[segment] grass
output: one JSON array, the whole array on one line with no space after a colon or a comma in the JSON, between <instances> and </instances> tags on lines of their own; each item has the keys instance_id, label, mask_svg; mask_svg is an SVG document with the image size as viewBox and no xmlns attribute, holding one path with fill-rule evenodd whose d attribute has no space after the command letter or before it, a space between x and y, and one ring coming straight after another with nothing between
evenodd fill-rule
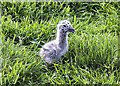
<instances>
[{"instance_id":1,"label":"grass","mask_svg":"<svg viewBox=\"0 0 120 86\"><path fill-rule=\"evenodd\" d=\"M34 20L34 8L39 4L35 3L9 3L5 2L7 3L3 3L3 9L5 4L11 4L9 8L14 10L10 11L3 10L4 12L2 16L2 40L0 58L2 61L0 72L2 74L0 83L3 85L30 85L53 84L68 84L72 85L83 84L120 84L120 64L119 66L120 61L118 53L118 25L119 21L118 10L115 8L114 3L99 3L102 9L96 10L93 11L96 12L95 18L91 15L87 15L83 17L84 12L81 17L78 12L74 12L69 9L76 9L71 7L69 4L64 2L60 4L58 3L41 3L43 7L39 8L41 9L36 15L40 17ZM45 43L55 38L56 34L56 26L59 21L64 19L68 19L72 24L72 25L76 31L75 34L70 33L68 38L69 42L69 49L68 53L63 56L64 58L60 60L60 64L53 63L54 69L47 68L42 60L39 55L40 47ZM25 6L26 10L24 14L25 18L19 16L19 13L16 13L14 19L10 12L17 12L16 9L17 5L21 5L20 6L19 10ZM50 10L51 8L47 9L51 6L53 10L53 11ZM32 12L27 8L27 7L31 8ZM41 18L43 16L46 17L45 19ZM84 6L83 3L79 3ZM93 3L90 3L91 7ZM38 15L40 11L41 15ZM59 12L63 12L60 15ZM41 10L44 8L46 10ZM81 9L77 10L80 11Z\"/></svg>"}]
</instances>

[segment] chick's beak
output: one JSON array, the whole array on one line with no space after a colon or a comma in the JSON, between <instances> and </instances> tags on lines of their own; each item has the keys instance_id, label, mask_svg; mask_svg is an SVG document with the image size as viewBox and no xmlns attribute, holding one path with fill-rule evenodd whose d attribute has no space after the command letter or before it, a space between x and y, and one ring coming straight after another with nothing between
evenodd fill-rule
<instances>
[{"instance_id":1,"label":"chick's beak","mask_svg":"<svg viewBox=\"0 0 120 86\"><path fill-rule=\"evenodd\" d=\"M68 30L70 32L76 33L75 32L75 31L71 25Z\"/></svg>"}]
</instances>

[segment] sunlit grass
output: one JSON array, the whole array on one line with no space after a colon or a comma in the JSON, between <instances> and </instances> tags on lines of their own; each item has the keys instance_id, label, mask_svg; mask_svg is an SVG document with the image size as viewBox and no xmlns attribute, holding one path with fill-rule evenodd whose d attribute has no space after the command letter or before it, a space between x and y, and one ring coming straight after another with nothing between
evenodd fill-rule
<instances>
[{"instance_id":1,"label":"sunlit grass","mask_svg":"<svg viewBox=\"0 0 120 86\"><path fill-rule=\"evenodd\" d=\"M59 11L57 11L53 12L53 15L47 15L48 16L46 20L43 19L39 20L39 18L34 21L32 16L30 19L31 14L25 15L26 17L20 22L16 21L12 21L12 15L6 16L5 17L6 13L2 16L2 43L1 48L0 59L3 58L0 71L0 73L2 73L0 84L1 82L1 85L26 85L47 84L119 84L120 80L119 76L120 70L118 52L118 19L117 11L111 8L109 8L111 14L106 14L109 16L105 17L104 18L104 14L100 13L98 9L97 13L99 14L97 14L98 18L95 20L90 16L86 16L87 20L82 22L81 17L77 17L76 15L72 16L61 16L61 14L69 14L71 8L67 5L66 7L63 7L64 2L60 4ZM64 55L62 60L59 61L59 65L58 63L54 63L53 65L53 69L46 67L44 63L40 57L39 54L40 47L45 43L55 38L56 34L56 26L59 21L64 19L68 19L72 24L72 25L76 31L75 34L71 33L70 33L68 38L69 42L69 49L68 53ZM45 8L44 6L48 7L51 3L43 3L43 7ZM52 3L53 8L58 9L56 5L59 5L56 3ZM37 10L38 13L44 11L43 8L41 7L40 11ZM59 14L54 12L60 12L60 8L62 10L60 15L57 15ZM29 3L25 3L29 9ZM23 8L21 3L19 10ZM34 3L32 8L35 9L34 7L35 3ZM34 10L30 13L34 14ZM39 15L42 16L47 16L45 15ZM14 6L11 8L14 9ZM103 8L107 9L106 7ZM51 11L49 12L52 14ZM39 16L38 14L35 15Z\"/></svg>"}]
</instances>

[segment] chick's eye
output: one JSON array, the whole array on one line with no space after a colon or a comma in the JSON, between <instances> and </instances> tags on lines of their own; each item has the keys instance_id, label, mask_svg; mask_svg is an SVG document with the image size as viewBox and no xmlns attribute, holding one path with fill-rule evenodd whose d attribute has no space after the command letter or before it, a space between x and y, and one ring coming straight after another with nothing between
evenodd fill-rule
<instances>
[{"instance_id":1,"label":"chick's eye","mask_svg":"<svg viewBox=\"0 0 120 86\"><path fill-rule=\"evenodd\" d=\"M66 25L62 25L65 27L66 27Z\"/></svg>"}]
</instances>

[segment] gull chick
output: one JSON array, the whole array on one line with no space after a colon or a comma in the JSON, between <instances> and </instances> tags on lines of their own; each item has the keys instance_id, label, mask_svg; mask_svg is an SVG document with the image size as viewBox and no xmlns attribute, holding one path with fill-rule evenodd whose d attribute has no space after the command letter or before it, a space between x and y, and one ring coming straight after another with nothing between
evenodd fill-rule
<instances>
[{"instance_id":1,"label":"gull chick","mask_svg":"<svg viewBox=\"0 0 120 86\"><path fill-rule=\"evenodd\" d=\"M54 61L58 61L61 57L61 56L67 52L68 50L68 41L67 36L68 38L68 32L72 32L75 33L75 31L71 25L71 23L67 20L61 20L57 25L57 30L56 39L49 42L42 46L42 47L39 54L42 59L43 56L43 60L49 64L50 64Z\"/></svg>"}]
</instances>

